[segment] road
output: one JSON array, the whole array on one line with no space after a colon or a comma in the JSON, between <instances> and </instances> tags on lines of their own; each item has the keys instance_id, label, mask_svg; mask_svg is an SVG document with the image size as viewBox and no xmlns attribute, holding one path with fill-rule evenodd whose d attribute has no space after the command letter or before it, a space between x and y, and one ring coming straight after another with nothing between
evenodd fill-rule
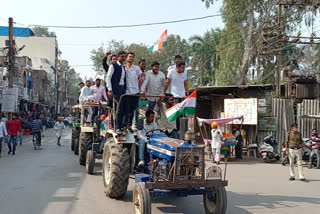
<instances>
[{"instance_id":1,"label":"road","mask_svg":"<svg viewBox=\"0 0 320 214\"><path fill-rule=\"evenodd\" d=\"M130 180L128 192L122 200L116 200L107 198L104 193L101 172L101 161L97 162L94 175L87 175L84 168L78 164L78 157L71 153L70 148L71 129L67 128L64 134L61 147L57 147L54 130L50 130L46 133L41 150L33 151L30 136L26 137L24 145L18 147L15 157L7 154L5 149L0 160L0 214L15 214L19 213L30 214L122 214L133 214L132 195L132 189L134 180ZM305 169L305 173L310 182L306 183L298 181L288 182L288 168L277 164L266 164L251 160L250 161L232 162L228 165L227 178L230 184L227 188L228 200L228 206L227 213L234 214L245 214L252 213L256 214L275 213L296 213L300 214L305 212L316 213L320 210L320 170L312 169ZM198 196L184 198L168 197L152 201L152 213L156 214L165 213L185 213L189 214L204 213L202 201L202 197Z\"/></svg>"}]
</instances>

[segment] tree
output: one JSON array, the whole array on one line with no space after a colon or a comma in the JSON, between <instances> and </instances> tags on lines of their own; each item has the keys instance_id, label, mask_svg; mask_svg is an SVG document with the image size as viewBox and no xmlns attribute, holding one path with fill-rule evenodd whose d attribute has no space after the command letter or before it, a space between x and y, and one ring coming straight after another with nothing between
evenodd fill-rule
<instances>
[{"instance_id":1,"label":"tree","mask_svg":"<svg viewBox=\"0 0 320 214\"><path fill-rule=\"evenodd\" d=\"M47 27L43 27L37 26L32 29L35 35L35 36L40 37L57 37L55 32L50 32L48 28Z\"/></svg>"},{"instance_id":2,"label":"tree","mask_svg":"<svg viewBox=\"0 0 320 214\"><path fill-rule=\"evenodd\" d=\"M218 29L214 30L212 29L205 33L203 37L201 36L194 36L189 39L190 43L191 41L192 53L191 65L194 70L198 70L200 74L200 85L215 85L215 75L219 65L219 58L217 55L217 48L220 41L220 37L221 31Z\"/></svg>"},{"instance_id":3,"label":"tree","mask_svg":"<svg viewBox=\"0 0 320 214\"><path fill-rule=\"evenodd\" d=\"M69 95L73 97L78 97L79 95L79 91L80 89L79 84L82 80L79 74L72 68L70 68L69 62L66 60L60 60L59 64L58 65L58 72L64 72L66 77L66 90Z\"/></svg>"}]
</instances>

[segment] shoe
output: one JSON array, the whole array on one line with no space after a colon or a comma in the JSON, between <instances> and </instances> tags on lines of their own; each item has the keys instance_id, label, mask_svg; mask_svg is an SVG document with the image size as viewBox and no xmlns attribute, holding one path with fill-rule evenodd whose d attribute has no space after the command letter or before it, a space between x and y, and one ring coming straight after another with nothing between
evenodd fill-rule
<instances>
[{"instance_id":1,"label":"shoe","mask_svg":"<svg viewBox=\"0 0 320 214\"><path fill-rule=\"evenodd\" d=\"M122 135L123 133L124 132L120 129L117 129L116 132L117 135Z\"/></svg>"},{"instance_id":2,"label":"shoe","mask_svg":"<svg viewBox=\"0 0 320 214\"><path fill-rule=\"evenodd\" d=\"M303 178L301 179L300 180L300 181L307 182L309 182L307 179Z\"/></svg>"},{"instance_id":3,"label":"shoe","mask_svg":"<svg viewBox=\"0 0 320 214\"><path fill-rule=\"evenodd\" d=\"M143 162L145 161L139 161L138 165L139 167L143 167L145 163Z\"/></svg>"},{"instance_id":4,"label":"shoe","mask_svg":"<svg viewBox=\"0 0 320 214\"><path fill-rule=\"evenodd\" d=\"M12 152L12 155L15 155L15 152Z\"/></svg>"},{"instance_id":5,"label":"shoe","mask_svg":"<svg viewBox=\"0 0 320 214\"><path fill-rule=\"evenodd\" d=\"M294 181L296 179L294 177L290 177L289 180L290 181Z\"/></svg>"},{"instance_id":6,"label":"shoe","mask_svg":"<svg viewBox=\"0 0 320 214\"><path fill-rule=\"evenodd\" d=\"M61 144L59 143L56 144L59 146L61 146Z\"/></svg>"},{"instance_id":7,"label":"shoe","mask_svg":"<svg viewBox=\"0 0 320 214\"><path fill-rule=\"evenodd\" d=\"M124 128L123 133L123 135L127 135L128 133L128 129L126 128Z\"/></svg>"},{"instance_id":8,"label":"shoe","mask_svg":"<svg viewBox=\"0 0 320 214\"><path fill-rule=\"evenodd\" d=\"M129 126L128 129L130 132L136 132L137 130L138 129L131 127L133 126Z\"/></svg>"},{"instance_id":9,"label":"shoe","mask_svg":"<svg viewBox=\"0 0 320 214\"><path fill-rule=\"evenodd\" d=\"M220 165L220 162L218 160L217 165Z\"/></svg>"},{"instance_id":10,"label":"shoe","mask_svg":"<svg viewBox=\"0 0 320 214\"><path fill-rule=\"evenodd\" d=\"M20 143L20 146L22 146L22 143Z\"/></svg>"},{"instance_id":11,"label":"shoe","mask_svg":"<svg viewBox=\"0 0 320 214\"><path fill-rule=\"evenodd\" d=\"M9 150L8 153L9 155L11 152L11 150Z\"/></svg>"}]
</instances>

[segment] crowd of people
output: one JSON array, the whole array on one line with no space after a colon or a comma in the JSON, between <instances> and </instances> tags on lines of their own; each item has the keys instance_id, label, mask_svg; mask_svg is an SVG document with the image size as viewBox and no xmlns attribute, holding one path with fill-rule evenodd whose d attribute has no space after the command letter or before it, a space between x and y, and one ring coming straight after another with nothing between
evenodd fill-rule
<instances>
[{"instance_id":1,"label":"crowd of people","mask_svg":"<svg viewBox=\"0 0 320 214\"><path fill-rule=\"evenodd\" d=\"M6 141L8 148L8 155L16 155L16 150L18 143L21 147L24 140L24 136L25 130L30 130L30 134L34 136L37 135L40 140L40 146L41 144L41 137L45 136L46 129L52 126L48 125L52 122L52 118L39 115L32 117L27 117L22 114L12 114L9 121L6 116L2 113L0 124L0 158L2 154L2 147L3 149L2 143ZM57 144L61 147L59 135L61 138L62 130L65 129L62 117L58 118L58 120L53 127L59 134L57 136L58 140Z\"/></svg>"},{"instance_id":2,"label":"crowd of people","mask_svg":"<svg viewBox=\"0 0 320 214\"><path fill-rule=\"evenodd\" d=\"M152 62L149 71L146 71L146 59L139 59L138 65L134 65L135 53L121 51L116 55L111 55L111 52L107 52L105 57L102 62L106 73L106 78L102 86L101 79L97 78L94 82L89 79L85 83L80 83L81 90L78 103L83 104L89 101L96 102L108 102L111 107L114 99L115 106L119 104L117 113L115 126L117 134L126 134L128 131L133 132L137 131L132 121L138 121L139 100L143 97L148 101L148 110L152 111L156 108L159 112L160 116L159 124L159 128L163 128L169 136L177 137L177 128L176 122L169 123L165 116L165 110L172 107L175 102L179 102L189 94L188 88L186 64L180 55L175 56L174 60L175 64L169 67L164 74L160 69L161 66L159 62ZM87 124L92 126L95 113L94 109L88 107L88 114L86 120ZM110 56L111 65L107 65L108 57Z\"/></svg>"}]
</instances>

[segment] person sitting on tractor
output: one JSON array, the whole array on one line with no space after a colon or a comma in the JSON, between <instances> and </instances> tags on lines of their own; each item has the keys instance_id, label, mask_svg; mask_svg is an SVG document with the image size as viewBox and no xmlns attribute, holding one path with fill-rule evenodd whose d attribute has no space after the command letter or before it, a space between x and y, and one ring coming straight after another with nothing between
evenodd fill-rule
<instances>
[{"instance_id":1,"label":"person sitting on tractor","mask_svg":"<svg viewBox=\"0 0 320 214\"><path fill-rule=\"evenodd\" d=\"M146 120L145 118L143 122L143 126L142 130L138 130L138 136L139 142L138 140L139 152L139 161L138 166L142 167L143 165L144 167L144 153L145 145L148 141L146 134L149 132L149 134L153 134L154 133L153 131L157 129L158 129L157 124L154 122L155 114L152 110L147 110L146 114L145 112Z\"/></svg>"},{"instance_id":2,"label":"person sitting on tractor","mask_svg":"<svg viewBox=\"0 0 320 214\"><path fill-rule=\"evenodd\" d=\"M169 137L177 139L179 139L179 133L177 129L176 122L177 121L169 122L168 123L168 119L166 115L165 111L170 108L174 105L174 98L172 94L167 93L164 95L160 95L160 96L157 102L160 112L159 128L162 130L164 130L166 135ZM165 102L163 103L162 104L162 99Z\"/></svg>"},{"instance_id":3,"label":"person sitting on tractor","mask_svg":"<svg viewBox=\"0 0 320 214\"><path fill-rule=\"evenodd\" d=\"M86 81L86 86L85 86L81 89L81 93L79 99L80 104L82 105L89 101L93 101L95 99L93 95L92 94L92 89L90 88L91 86L91 81L89 80ZM91 123L92 121L92 117L93 111L91 107L88 107L87 109L89 113L86 121L87 123Z\"/></svg>"}]
</instances>

